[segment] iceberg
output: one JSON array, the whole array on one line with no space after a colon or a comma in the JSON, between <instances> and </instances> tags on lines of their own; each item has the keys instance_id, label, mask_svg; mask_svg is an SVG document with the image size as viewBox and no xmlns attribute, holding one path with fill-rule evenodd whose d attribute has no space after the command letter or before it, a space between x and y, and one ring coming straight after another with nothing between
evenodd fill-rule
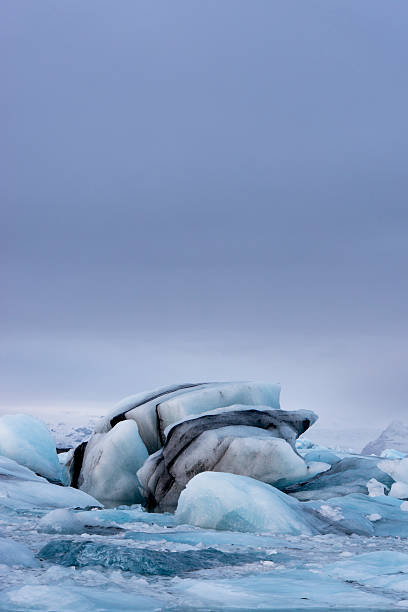
<instances>
[{"instance_id":1,"label":"iceberg","mask_svg":"<svg viewBox=\"0 0 408 612\"><path fill-rule=\"evenodd\" d=\"M67 485L68 479L65 469L59 464L55 443L46 425L41 421L29 415L20 414L0 416L0 454L11 459L53 482L60 482Z\"/></svg>"},{"instance_id":2,"label":"iceberg","mask_svg":"<svg viewBox=\"0 0 408 612\"><path fill-rule=\"evenodd\" d=\"M72 481L74 485L98 499L113 501L120 503L140 503L143 499L140 490L139 480L136 474L148 456L147 450L139 434L138 427L135 421L128 420L117 423L115 427L106 433L96 433L86 444L79 470L78 459L75 453L71 461L70 470Z\"/></svg>"}]
</instances>

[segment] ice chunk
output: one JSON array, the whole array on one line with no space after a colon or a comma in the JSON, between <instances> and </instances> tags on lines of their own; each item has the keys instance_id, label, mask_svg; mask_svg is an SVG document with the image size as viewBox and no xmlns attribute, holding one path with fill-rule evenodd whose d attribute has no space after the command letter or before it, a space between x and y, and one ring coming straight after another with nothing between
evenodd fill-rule
<instances>
[{"instance_id":1,"label":"ice chunk","mask_svg":"<svg viewBox=\"0 0 408 612\"><path fill-rule=\"evenodd\" d=\"M78 488L101 500L107 500L125 503L139 503L144 500L140 492L139 482L136 472L141 467L148 456L146 448L139 434L136 422L131 420L118 422L113 429L106 433L95 434L89 441L86 447L83 459L82 466L78 479Z\"/></svg>"},{"instance_id":2,"label":"ice chunk","mask_svg":"<svg viewBox=\"0 0 408 612\"><path fill-rule=\"evenodd\" d=\"M330 466L340 461L340 457L339 457L330 450L322 449L316 449L303 454L303 458L307 463L312 462L322 462Z\"/></svg>"},{"instance_id":3,"label":"ice chunk","mask_svg":"<svg viewBox=\"0 0 408 612\"><path fill-rule=\"evenodd\" d=\"M50 483L27 468L21 466L11 459L0 456L0 505L8 508L21 509L69 507L73 508L100 507L101 505L97 500L84 492L70 487L63 487Z\"/></svg>"},{"instance_id":4,"label":"ice chunk","mask_svg":"<svg viewBox=\"0 0 408 612\"><path fill-rule=\"evenodd\" d=\"M381 496L385 494L385 485L382 483L378 482L375 478L371 478L367 483L367 487L370 498L371 497Z\"/></svg>"},{"instance_id":5,"label":"ice chunk","mask_svg":"<svg viewBox=\"0 0 408 612\"><path fill-rule=\"evenodd\" d=\"M33 568L39 566L39 564L28 547L21 543L8 538L0 537L0 565L16 566L20 566Z\"/></svg>"},{"instance_id":6,"label":"ice chunk","mask_svg":"<svg viewBox=\"0 0 408 612\"><path fill-rule=\"evenodd\" d=\"M380 469L392 477L395 482L392 485L389 495L401 499L408 499L408 457L403 459L387 460L382 461L377 465Z\"/></svg>"},{"instance_id":7,"label":"ice chunk","mask_svg":"<svg viewBox=\"0 0 408 612\"><path fill-rule=\"evenodd\" d=\"M56 451L55 443L46 425L41 421L29 415L20 414L0 416L0 454L10 458L52 481L67 484L67 475L65 470L59 463Z\"/></svg>"},{"instance_id":8,"label":"ice chunk","mask_svg":"<svg viewBox=\"0 0 408 612\"><path fill-rule=\"evenodd\" d=\"M266 532L286 534L311 534L316 532L312 519L306 516L302 511L300 503L273 487L248 477L216 472L204 472L191 479L180 496L175 516L176 524L191 524L199 527L233 531Z\"/></svg>"}]
</instances>

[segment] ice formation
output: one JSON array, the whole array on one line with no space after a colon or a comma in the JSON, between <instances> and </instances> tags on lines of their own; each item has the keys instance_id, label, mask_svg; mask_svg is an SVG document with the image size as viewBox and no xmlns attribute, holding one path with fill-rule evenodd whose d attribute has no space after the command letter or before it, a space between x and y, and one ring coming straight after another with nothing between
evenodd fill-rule
<instances>
[{"instance_id":1,"label":"ice formation","mask_svg":"<svg viewBox=\"0 0 408 612\"><path fill-rule=\"evenodd\" d=\"M389 494L394 497L401 499L408 499L408 458L404 458L402 459L389 460L379 461L378 467L387 474L394 480Z\"/></svg>"},{"instance_id":2,"label":"ice formation","mask_svg":"<svg viewBox=\"0 0 408 612\"><path fill-rule=\"evenodd\" d=\"M13 414L0 417L0 454L13 460L54 482L67 483L67 475L65 470L60 464L57 456L55 443L46 425L41 421L29 415L21 414Z\"/></svg>"},{"instance_id":3,"label":"ice formation","mask_svg":"<svg viewBox=\"0 0 408 612\"><path fill-rule=\"evenodd\" d=\"M141 495L137 472L149 455L139 433L136 421L128 420L117 423L115 427L106 433L96 433L85 446L81 467L77 472L77 463L71 459L71 469L72 483L79 488L100 500L107 500L122 503L140 503L143 499Z\"/></svg>"},{"instance_id":4,"label":"ice formation","mask_svg":"<svg viewBox=\"0 0 408 612\"><path fill-rule=\"evenodd\" d=\"M250 407L239 405L207 412L199 416L176 423L169 428L163 449L150 456L138 473L139 478L149 509L157 511L174 511L180 494L189 480L197 474L204 471L218 471L250 476L269 483L282 486L310 478L317 472L329 468L326 464L307 464L294 449L296 437L305 431L316 418L314 413L306 411L295 411L291 412L270 409L266 406Z\"/></svg>"}]
</instances>

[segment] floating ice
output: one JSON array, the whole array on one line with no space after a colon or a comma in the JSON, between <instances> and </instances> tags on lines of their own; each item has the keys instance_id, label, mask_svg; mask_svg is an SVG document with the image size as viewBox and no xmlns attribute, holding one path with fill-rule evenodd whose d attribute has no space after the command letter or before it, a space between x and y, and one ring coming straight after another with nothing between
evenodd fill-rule
<instances>
[{"instance_id":1,"label":"floating ice","mask_svg":"<svg viewBox=\"0 0 408 612\"><path fill-rule=\"evenodd\" d=\"M0 455L7 457L43 476L52 481L67 484L67 475L65 470L60 464L57 456L55 443L46 425L41 421L29 415L20 414L0 416Z\"/></svg>"},{"instance_id":2,"label":"floating ice","mask_svg":"<svg viewBox=\"0 0 408 612\"><path fill-rule=\"evenodd\" d=\"M0 506L15 509L28 509L48 507L53 508L64 507L77 508L95 507L102 506L97 500L84 492L70 487L63 487L50 483L27 468L20 465L8 458L0 456Z\"/></svg>"},{"instance_id":3,"label":"floating ice","mask_svg":"<svg viewBox=\"0 0 408 612\"><path fill-rule=\"evenodd\" d=\"M408 454L394 449L385 449L380 454L381 458L392 459L401 459L403 458Z\"/></svg>"},{"instance_id":4,"label":"floating ice","mask_svg":"<svg viewBox=\"0 0 408 612\"><path fill-rule=\"evenodd\" d=\"M140 503L143 499L140 490L139 483L136 473L148 456L146 448L139 434L137 425L135 421L120 421L110 432L96 434L90 439L85 449L82 465L77 481L78 487L98 499L114 501L124 503Z\"/></svg>"},{"instance_id":5,"label":"floating ice","mask_svg":"<svg viewBox=\"0 0 408 612\"><path fill-rule=\"evenodd\" d=\"M39 566L39 564L28 547L21 543L8 538L0 537L0 565L17 566L21 566L33 568Z\"/></svg>"},{"instance_id":6,"label":"floating ice","mask_svg":"<svg viewBox=\"0 0 408 612\"><path fill-rule=\"evenodd\" d=\"M273 487L248 477L231 474L214 472L204 472L191 479L180 496L175 516L176 524L191 524L199 527L233 531L266 532L285 534L311 534L316 532L312 519L303 514L300 503Z\"/></svg>"},{"instance_id":7,"label":"floating ice","mask_svg":"<svg viewBox=\"0 0 408 612\"><path fill-rule=\"evenodd\" d=\"M374 497L381 496L385 494L385 488L386 488L384 484L379 482L374 478L371 478L367 483L367 485L368 493L370 497Z\"/></svg>"}]
</instances>

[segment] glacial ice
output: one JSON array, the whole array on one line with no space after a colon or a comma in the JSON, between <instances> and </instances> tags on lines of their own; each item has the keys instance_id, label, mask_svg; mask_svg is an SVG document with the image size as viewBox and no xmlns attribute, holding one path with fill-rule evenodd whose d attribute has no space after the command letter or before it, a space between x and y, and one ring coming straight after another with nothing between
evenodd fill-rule
<instances>
[{"instance_id":1,"label":"glacial ice","mask_svg":"<svg viewBox=\"0 0 408 612\"><path fill-rule=\"evenodd\" d=\"M23 414L14 414L0 416L0 454L13 460L52 481L67 484L68 480L66 471L60 464L57 456L55 443L46 425L41 421L29 415Z\"/></svg>"},{"instance_id":2,"label":"glacial ice","mask_svg":"<svg viewBox=\"0 0 408 612\"><path fill-rule=\"evenodd\" d=\"M300 508L300 502L286 495L274 487L248 477L218 472L203 472L194 477L188 484L180 496L175 516L176 524L189 524L204 528L236 531L259 532L266 532L284 534L311 534L317 532L312 519L305 515Z\"/></svg>"},{"instance_id":3,"label":"glacial ice","mask_svg":"<svg viewBox=\"0 0 408 612\"><path fill-rule=\"evenodd\" d=\"M49 508L68 507L72 508L101 507L100 502L84 492L70 487L65 487L50 483L27 468L8 458L0 456L0 507L15 509L27 509L49 507Z\"/></svg>"},{"instance_id":4,"label":"glacial ice","mask_svg":"<svg viewBox=\"0 0 408 612\"><path fill-rule=\"evenodd\" d=\"M136 474L148 456L146 448L139 434L138 427L135 421L127 420L117 423L115 427L106 433L98 433L91 438L86 446L81 469L77 483L79 488L98 499L134 504L142 502L143 498L140 492L139 480Z\"/></svg>"},{"instance_id":5,"label":"glacial ice","mask_svg":"<svg viewBox=\"0 0 408 612\"><path fill-rule=\"evenodd\" d=\"M367 483L367 487L369 496L371 497L375 497L380 496L385 494L385 490L386 488L384 484L379 482L374 478L371 478Z\"/></svg>"}]
</instances>

